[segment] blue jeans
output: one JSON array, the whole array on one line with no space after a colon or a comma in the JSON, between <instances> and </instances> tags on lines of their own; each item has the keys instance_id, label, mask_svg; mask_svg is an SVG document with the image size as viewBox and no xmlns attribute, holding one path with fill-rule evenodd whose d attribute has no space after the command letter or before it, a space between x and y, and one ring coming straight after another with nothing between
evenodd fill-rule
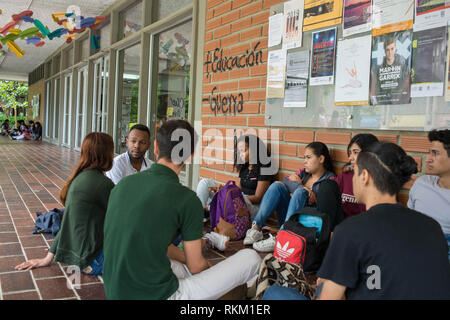
<instances>
[{"instance_id":1,"label":"blue jeans","mask_svg":"<svg viewBox=\"0 0 450 320\"><path fill-rule=\"evenodd\" d=\"M302 187L297 188L294 192L291 197L289 192L285 185L281 182L277 181L270 185L263 198L256 216L254 220L259 228L262 228L265 223L274 210L276 210L279 223L283 227L285 221L286 221L294 214L307 205L309 197L307 190Z\"/></svg>"},{"instance_id":2,"label":"blue jeans","mask_svg":"<svg viewBox=\"0 0 450 320\"><path fill-rule=\"evenodd\" d=\"M91 275L101 275L102 273L104 262L104 258L103 251L101 251L98 257L92 262L90 266L92 269L92 271L88 274Z\"/></svg>"},{"instance_id":3,"label":"blue jeans","mask_svg":"<svg viewBox=\"0 0 450 320\"><path fill-rule=\"evenodd\" d=\"M447 241L448 247L448 253L449 263L450 261L450 234L444 234Z\"/></svg>"},{"instance_id":4,"label":"blue jeans","mask_svg":"<svg viewBox=\"0 0 450 320\"><path fill-rule=\"evenodd\" d=\"M308 298L304 296L295 289L294 288L284 287L276 285L273 285L266 289L262 299L265 300L309 300ZM316 290L316 292L315 296L318 297L322 289L323 283L321 283Z\"/></svg>"}]
</instances>

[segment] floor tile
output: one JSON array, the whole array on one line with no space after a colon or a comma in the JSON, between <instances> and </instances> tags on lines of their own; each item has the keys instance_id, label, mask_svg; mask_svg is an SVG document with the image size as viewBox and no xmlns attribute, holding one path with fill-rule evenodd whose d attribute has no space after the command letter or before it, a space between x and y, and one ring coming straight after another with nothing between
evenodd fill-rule
<instances>
[{"instance_id":1,"label":"floor tile","mask_svg":"<svg viewBox=\"0 0 450 320\"><path fill-rule=\"evenodd\" d=\"M15 267L16 266L21 263L25 261L25 260L24 256L18 256L14 257L10 257L0 258L0 273L9 272L13 272Z\"/></svg>"},{"instance_id":2,"label":"floor tile","mask_svg":"<svg viewBox=\"0 0 450 320\"><path fill-rule=\"evenodd\" d=\"M40 300L39 296L37 292L38 291L30 291L28 292L12 294L5 294L3 297L4 300Z\"/></svg>"},{"instance_id":3,"label":"floor tile","mask_svg":"<svg viewBox=\"0 0 450 320\"><path fill-rule=\"evenodd\" d=\"M16 272L4 274L0 274L0 279L2 290L5 293L10 292L30 290L34 290L35 288L32 278L29 271L25 271L23 272Z\"/></svg>"},{"instance_id":4,"label":"floor tile","mask_svg":"<svg viewBox=\"0 0 450 320\"><path fill-rule=\"evenodd\" d=\"M13 256L22 255L23 253L21 247L19 243L15 243L13 244L0 244L0 257L9 256Z\"/></svg>"},{"instance_id":5,"label":"floor tile","mask_svg":"<svg viewBox=\"0 0 450 320\"><path fill-rule=\"evenodd\" d=\"M88 285L82 285L80 289L75 289L82 300L106 300L106 297L103 285L101 284L90 284Z\"/></svg>"},{"instance_id":6,"label":"floor tile","mask_svg":"<svg viewBox=\"0 0 450 320\"><path fill-rule=\"evenodd\" d=\"M55 299L70 298L75 296L73 290L67 287L67 280L64 276L60 278L39 280L36 280L36 283L43 299L45 300L50 299Z\"/></svg>"}]
</instances>

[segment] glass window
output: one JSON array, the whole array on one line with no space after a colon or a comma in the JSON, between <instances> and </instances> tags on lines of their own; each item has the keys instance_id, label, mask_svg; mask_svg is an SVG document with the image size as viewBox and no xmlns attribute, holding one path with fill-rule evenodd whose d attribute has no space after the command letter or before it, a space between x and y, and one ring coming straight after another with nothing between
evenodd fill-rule
<instances>
[{"instance_id":1,"label":"glass window","mask_svg":"<svg viewBox=\"0 0 450 320\"><path fill-rule=\"evenodd\" d=\"M94 64L94 78L93 107L93 111L92 132L107 132L107 104L108 96L107 92L108 88L109 56L98 59Z\"/></svg>"},{"instance_id":2,"label":"glass window","mask_svg":"<svg viewBox=\"0 0 450 320\"><path fill-rule=\"evenodd\" d=\"M78 70L77 95L76 115L75 140L75 149L79 150L81 147L82 141L84 137L86 130L86 121L87 99L87 83L88 77L87 75L88 71L87 67L83 67Z\"/></svg>"},{"instance_id":3,"label":"glass window","mask_svg":"<svg viewBox=\"0 0 450 320\"><path fill-rule=\"evenodd\" d=\"M142 28L142 14L143 6L142 1L138 1L127 9L122 12L120 18L122 25L122 39L138 31Z\"/></svg>"},{"instance_id":4,"label":"glass window","mask_svg":"<svg viewBox=\"0 0 450 320\"><path fill-rule=\"evenodd\" d=\"M189 97L190 71L191 61L191 45L192 21L188 22L161 33L157 37L159 45L158 67L157 111L157 119L160 125L164 121L172 119L188 119Z\"/></svg>"},{"instance_id":5,"label":"glass window","mask_svg":"<svg viewBox=\"0 0 450 320\"><path fill-rule=\"evenodd\" d=\"M46 95L45 114L45 124L44 122L45 130L45 137L49 138L50 136L50 125L49 127L50 122L50 118L51 100L51 93L52 95L51 86L51 81L48 81L46 84Z\"/></svg>"},{"instance_id":6,"label":"glass window","mask_svg":"<svg viewBox=\"0 0 450 320\"><path fill-rule=\"evenodd\" d=\"M118 99L117 121L116 126L117 130L116 141L116 153L123 153L126 149L126 144L125 140L131 127L137 123L138 115L139 78L141 43L120 51L118 56L119 73L118 82L119 86Z\"/></svg>"},{"instance_id":7,"label":"glass window","mask_svg":"<svg viewBox=\"0 0 450 320\"><path fill-rule=\"evenodd\" d=\"M54 79L54 98L53 103L54 101L53 110L53 136L52 134L53 139L57 139L58 138L59 126L59 122L58 124L59 118L59 109L60 105L59 100L59 88L60 82L59 78L55 78L57 79Z\"/></svg>"},{"instance_id":8,"label":"glass window","mask_svg":"<svg viewBox=\"0 0 450 320\"><path fill-rule=\"evenodd\" d=\"M184 7L192 3L192 0L158 0L156 6L155 18L156 20L160 20L175 12Z\"/></svg>"},{"instance_id":9,"label":"glass window","mask_svg":"<svg viewBox=\"0 0 450 320\"><path fill-rule=\"evenodd\" d=\"M72 103L72 75L71 73L64 75L64 112L63 141L63 145L68 146L70 145L71 123Z\"/></svg>"}]
</instances>

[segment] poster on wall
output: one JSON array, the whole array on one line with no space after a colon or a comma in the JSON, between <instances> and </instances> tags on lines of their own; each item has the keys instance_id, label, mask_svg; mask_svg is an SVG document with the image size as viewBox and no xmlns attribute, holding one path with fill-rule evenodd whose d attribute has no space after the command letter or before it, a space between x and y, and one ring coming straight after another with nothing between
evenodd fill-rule
<instances>
[{"instance_id":1,"label":"poster on wall","mask_svg":"<svg viewBox=\"0 0 450 320\"><path fill-rule=\"evenodd\" d=\"M414 6L415 0L397 0L393 1L379 0L373 0L372 12L373 26L372 35L377 36L383 34L391 33L397 31L407 30L413 28L414 10Z\"/></svg>"},{"instance_id":2,"label":"poster on wall","mask_svg":"<svg viewBox=\"0 0 450 320\"><path fill-rule=\"evenodd\" d=\"M312 37L311 63L310 84L312 86L334 84L334 66L335 58L336 36L337 28L331 28L323 31L313 32Z\"/></svg>"},{"instance_id":3,"label":"poster on wall","mask_svg":"<svg viewBox=\"0 0 450 320\"><path fill-rule=\"evenodd\" d=\"M341 23L342 22L343 0L304 0L304 12L303 31L307 31L331 26Z\"/></svg>"},{"instance_id":4,"label":"poster on wall","mask_svg":"<svg viewBox=\"0 0 450 320\"><path fill-rule=\"evenodd\" d=\"M284 98L285 81L286 63L286 51L282 49L280 50L273 50L268 52L267 75L267 79L266 98Z\"/></svg>"},{"instance_id":5,"label":"poster on wall","mask_svg":"<svg viewBox=\"0 0 450 320\"><path fill-rule=\"evenodd\" d=\"M272 47L281 44L283 31L284 21L284 17L282 13L278 13L280 14L276 14L269 17L269 28L268 43L268 47Z\"/></svg>"},{"instance_id":6,"label":"poster on wall","mask_svg":"<svg viewBox=\"0 0 450 320\"><path fill-rule=\"evenodd\" d=\"M360 105L369 105L369 99L370 64L370 59L372 36L366 36L340 41L338 42L336 63L335 106Z\"/></svg>"},{"instance_id":7,"label":"poster on wall","mask_svg":"<svg viewBox=\"0 0 450 320\"><path fill-rule=\"evenodd\" d=\"M167 111L166 116L167 116L167 120L176 119L185 119L186 117L186 111L185 104L186 94L182 94L178 93L179 94L169 94L168 97Z\"/></svg>"},{"instance_id":8,"label":"poster on wall","mask_svg":"<svg viewBox=\"0 0 450 320\"><path fill-rule=\"evenodd\" d=\"M447 39L447 26L437 28L424 30L413 33L412 55L411 92L411 97L420 97L443 96L444 92L444 86L446 74L446 61L447 57L446 53Z\"/></svg>"},{"instance_id":9,"label":"poster on wall","mask_svg":"<svg viewBox=\"0 0 450 320\"><path fill-rule=\"evenodd\" d=\"M300 47L302 46L303 21L304 7L304 0L292 0L284 3L284 27L285 25L283 36L283 48L287 50L288 49Z\"/></svg>"},{"instance_id":10,"label":"poster on wall","mask_svg":"<svg viewBox=\"0 0 450 320\"><path fill-rule=\"evenodd\" d=\"M447 51L447 68L446 83L445 88L446 86L445 101L450 101L450 38L449 36L447 47L449 48ZM449 20L447 28L447 33L450 33L450 22Z\"/></svg>"},{"instance_id":11,"label":"poster on wall","mask_svg":"<svg viewBox=\"0 0 450 320\"><path fill-rule=\"evenodd\" d=\"M40 94L39 94L32 96L32 102L31 100L32 106L33 116L33 120L39 119L40 103Z\"/></svg>"},{"instance_id":12,"label":"poster on wall","mask_svg":"<svg viewBox=\"0 0 450 320\"><path fill-rule=\"evenodd\" d=\"M372 105L387 104L407 104L411 103L410 93L411 89L411 63L412 29L376 36L372 38L372 54L370 90L370 99Z\"/></svg>"},{"instance_id":13,"label":"poster on wall","mask_svg":"<svg viewBox=\"0 0 450 320\"><path fill-rule=\"evenodd\" d=\"M359 33L362 33L370 31L372 27L372 0L344 0L343 28L343 36L345 37Z\"/></svg>"},{"instance_id":14,"label":"poster on wall","mask_svg":"<svg viewBox=\"0 0 450 320\"><path fill-rule=\"evenodd\" d=\"M445 26L447 25L447 20L450 16L450 2L447 0L447 5L445 0L416 0L416 5L414 27L414 31L418 31L428 29Z\"/></svg>"},{"instance_id":15,"label":"poster on wall","mask_svg":"<svg viewBox=\"0 0 450 320\"><path fill-rule=\"evenodd\" d=\"M287 56L286 77L284 107L306 107L307 101L308 76L309 72L309 50L302 50L304 51L288 52Z\"/></svg>"}]
</instances>

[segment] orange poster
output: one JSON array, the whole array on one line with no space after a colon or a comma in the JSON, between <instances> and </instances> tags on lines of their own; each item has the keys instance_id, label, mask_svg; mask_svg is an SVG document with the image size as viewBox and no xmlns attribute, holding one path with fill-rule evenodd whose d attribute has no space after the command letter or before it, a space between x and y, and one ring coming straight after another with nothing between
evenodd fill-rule
<instances>
[{"instance_id":1,"label":"orange poster","mask_svg":"<svg viewBox=\"0 0 450 320\"><path fill-rule=\"evenodd\" d=\"M305 0L304 8L304 12L303 31L307 31L325 27L332 26L337 24L342 23L343 1L341 0Z\"/></svg>"}]
</instances>

